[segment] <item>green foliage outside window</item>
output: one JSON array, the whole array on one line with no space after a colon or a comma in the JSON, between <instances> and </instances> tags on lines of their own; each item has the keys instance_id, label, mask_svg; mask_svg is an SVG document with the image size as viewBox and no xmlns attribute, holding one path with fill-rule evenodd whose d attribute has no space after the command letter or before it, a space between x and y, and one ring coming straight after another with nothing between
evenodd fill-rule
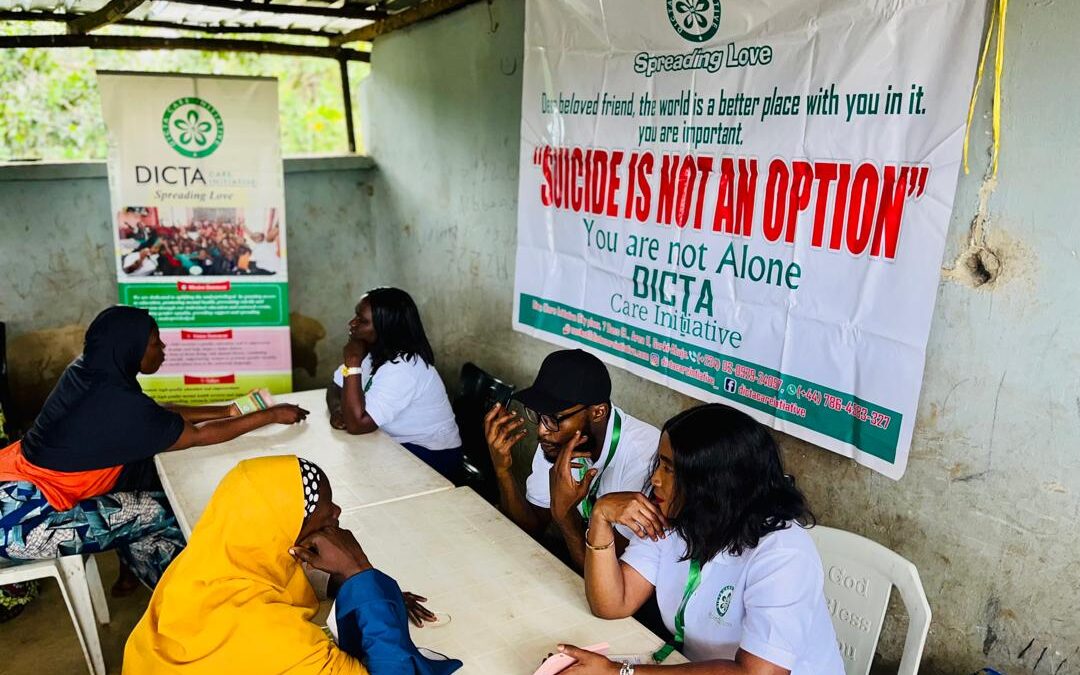
<instances>
[{"instance_id":1,"label":"green foliage outside window","mask_svg":"<svg viewBox=\"0 0 1080 675\"><path fill-rule=\"evenodd\" d=\"M85 160L106 158L106 135L94 70L269 76L278 78L282 151L285 156L321 153L346 153L348 149L338 62L328 59L229 52L203 52L187 50L133 51L70 49L0 49L0 161L23 160ZM63 25L50 23L0 22L0 35L63 33ZM175 36L180 32L113 26L98 32L103 34ZM354 99L354 118L358 111L355 94L361 79L368 74L369 64L354 62L349 67ZM315 39L248 35L235 37L313 44L325 44ZM363 152L359 123L356 119L357 151Z\"/></svg>"}]
</instances>

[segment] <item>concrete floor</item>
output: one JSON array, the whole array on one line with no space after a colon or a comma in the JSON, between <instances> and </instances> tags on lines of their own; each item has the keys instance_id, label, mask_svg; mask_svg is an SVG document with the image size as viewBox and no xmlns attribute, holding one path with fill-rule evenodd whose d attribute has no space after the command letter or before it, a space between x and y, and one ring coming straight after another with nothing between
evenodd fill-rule
<instances>
[{"instance_id":1,"label":"concrete floor","mask_svg":"<svg viewBox=\"0 0 1080 675\"><path fill-rule=\"evenodd\" d=\"M28 606L20 616L0 625L0 675L24 675L29 672L44 675L77 675L89 672L72 623L57 584L51 580L44 580L39 598ZM123 649L127 637L145 611L150 598L150 591L140 586L138 590L128 597L119 599L108 597L112 623L98 628L108 675L121 674ZM112 583L116 580L118 564L115 553L107 552L96 556L107 595Z\"/></svg>"}]
</instances>

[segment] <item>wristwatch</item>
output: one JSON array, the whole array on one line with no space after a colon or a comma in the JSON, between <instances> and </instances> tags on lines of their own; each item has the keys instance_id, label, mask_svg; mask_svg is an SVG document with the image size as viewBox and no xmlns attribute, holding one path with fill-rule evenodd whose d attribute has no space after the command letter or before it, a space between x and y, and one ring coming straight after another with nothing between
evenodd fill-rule
<instances>
[{"instance_id":1,"label":"wristwatch","mask_svg":"<svg viewBox=\"0 0 1080 675\"><path fill-rule=\"evenodd\" d=\"M624 662L619 672L619 675L634 675L635 671L634 665L628 662Z\"/></svg>"},{"instance_id":2,"label":"wristwatch","mask_svg":"<svg viewBox=\"0 0 1080 675\"><path fill-rule=\"evenodd\" d=\"M354 375L359 375L363 372L361 367L347 367L344 365L342 365L339 370L343 378Z\"/></svg>"}]
</instances>

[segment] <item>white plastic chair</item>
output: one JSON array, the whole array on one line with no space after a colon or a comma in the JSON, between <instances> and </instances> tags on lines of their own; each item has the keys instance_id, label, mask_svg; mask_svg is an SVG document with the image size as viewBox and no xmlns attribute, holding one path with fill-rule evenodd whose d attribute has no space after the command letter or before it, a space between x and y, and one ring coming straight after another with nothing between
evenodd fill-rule
<instances>
[{"instance_id":1,"label":"white plastic chair","mask_svg":"<svg viewBox=\"0 0 1080 675\"><path fill-rule=\"evenodd\" d=\"M909 616L909 623L898 675L914 675L918 672L931 620L931 611L916 567L897 553L873 541L849 532L817 525L809 530L821 557L825 575L824 591L845 666L846 675L867 675L874 657L887 609L891 588L896 586Z\"/></svg>"},{"instance_id":2,"label":"white plastic chair","mask_svg":"<svg viewBox=\"0 0 1080 675\"><path fill-rule=\"evenodd\" d=\"M89 556L84 564L81 554L27 562L0 560L0 585L23 582L51 577L56 579L74 624L91 675L107 675L96 622L103 625L109 623L110 615L96 562L93 556Z\"/></svg>"}]
</instances>

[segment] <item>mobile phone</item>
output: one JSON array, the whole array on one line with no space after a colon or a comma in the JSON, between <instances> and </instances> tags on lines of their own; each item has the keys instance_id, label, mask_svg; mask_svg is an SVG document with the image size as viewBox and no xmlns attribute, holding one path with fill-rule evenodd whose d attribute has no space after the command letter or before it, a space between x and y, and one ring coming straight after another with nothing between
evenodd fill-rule
<instances>
[{"instance_id":1,"label":"mobile phone","mask_svg":"<svg viewBox=\"0 0 1080 675\"><path fill-rule=\"evenodd\" d=\"M498 404L505 408L509 406L513 396L513 389L506 387L492 387L490 394L490 403L489 408L495 406L493 405Z\"/></svg>"}]
</instances>

